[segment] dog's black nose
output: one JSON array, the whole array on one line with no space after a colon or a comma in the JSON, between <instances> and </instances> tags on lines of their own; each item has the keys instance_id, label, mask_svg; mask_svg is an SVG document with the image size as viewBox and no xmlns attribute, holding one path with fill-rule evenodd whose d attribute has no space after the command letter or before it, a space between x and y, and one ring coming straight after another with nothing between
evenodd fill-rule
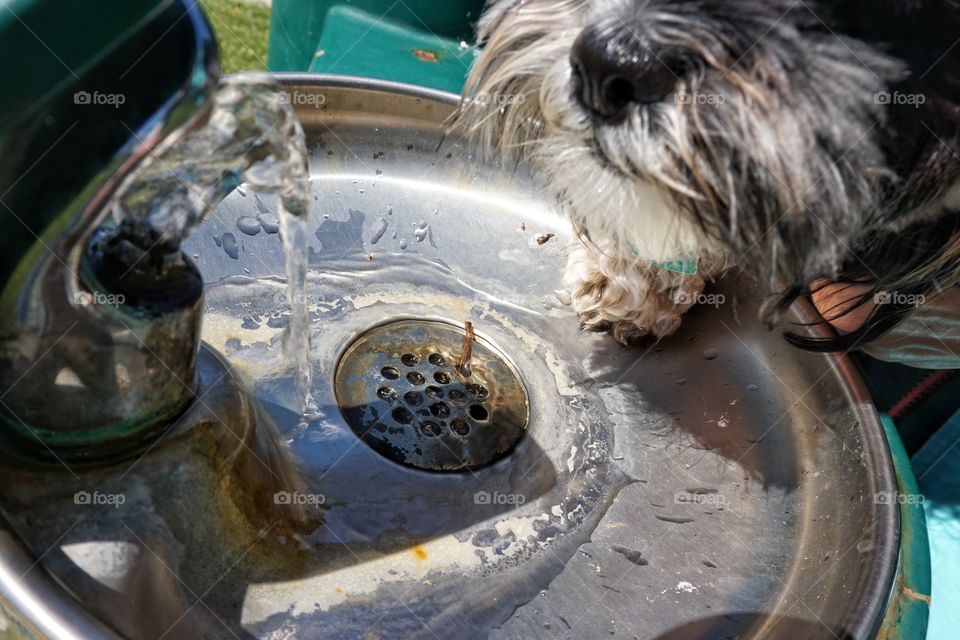
<instances>
[{"instance_id":1,"label":"dog's black nose","mask_svg":"<svg viewBox=\"0 0 960 640\"><path fill-rule=\"evenodd\" d=\"M662 53L658 56L650 48L646 47L632 34L612 33L589 27L578 36L571 51L571 58L576 94L584 106L596 115L608 120L616 120L623 116L628 105L638 103L652 103L662 101L674 91L678 78L676 59L670 59Z\"/></svg>"}]
</instances>

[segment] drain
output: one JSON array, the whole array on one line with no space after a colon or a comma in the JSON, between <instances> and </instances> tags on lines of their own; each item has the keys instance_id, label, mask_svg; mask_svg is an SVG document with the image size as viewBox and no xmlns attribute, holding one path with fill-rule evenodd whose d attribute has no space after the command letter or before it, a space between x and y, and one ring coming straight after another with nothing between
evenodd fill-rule
<instances>
[{"instance_id":1,"label":"drain","mask_svg":"<svg viewBox=\"0 0 960 640\"><path fill-rule=\"evenodd\" d=\"M342 356L337 367L335 385L337 401L352 430L368 445L382 455L400 464L433 471L461 471L488 465L508 455L522 438L527 428L529 410L526 392L515 369L495 347L478 336L473 343L470 377L463 377L456 368L463 348L465 330L455 325L437 321L402 320L375 327L355 340Z\"/></svg>"}]
</instances>

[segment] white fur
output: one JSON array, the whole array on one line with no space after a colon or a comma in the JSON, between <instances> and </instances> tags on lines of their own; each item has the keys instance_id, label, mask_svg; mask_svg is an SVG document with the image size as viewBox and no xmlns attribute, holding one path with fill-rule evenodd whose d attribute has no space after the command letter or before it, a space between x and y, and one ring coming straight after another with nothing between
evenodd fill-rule
<instances>
[{"instance_id":1,"label":"white fur","mask_svg":"<svg viewBox=\"0 0 960 640\"><path fill-rule=\"evenodd\" d=\"M574 223L610 249L618 257L644 263L696 258L708 252L719 252L718 248L704 246L704 236L688 219L677 211L674 200L658 185L629 177L628 163L657 175L667 161L661 155L662 142L647 139L627 146L625 157L617 151L623 148L621 141L608 139L621 136L619 127L601 133L598 141L609 164L604 166L591 147L596 133L589 118L572 100L570 66L565 56L548 69L543 78L539 96L543 129L542 137L532 161L549 180ZM664 121L676 123L671 105L663 106ZM641 122L634 122L631 130L643 132L650 130ZM565 47L571 46L575 33L564 33Z\"/></svg>"},{"instance_id":2,"label":"white fur","mask_svg":"<svg viewBox=\"0 0 960 640\"><path fill-rule=\"evenodd\" d=\"M593 330L610 330L616 339L625 344L631 343L649 334L660 338L673 333L680 327L680 315L694 306L706 282L700 275L689 276L641 265L634 261L616 258L597 247L580 244L571 251L562 283L572 306L580 317L584 327Z\"/></svg>"}]
</instances>

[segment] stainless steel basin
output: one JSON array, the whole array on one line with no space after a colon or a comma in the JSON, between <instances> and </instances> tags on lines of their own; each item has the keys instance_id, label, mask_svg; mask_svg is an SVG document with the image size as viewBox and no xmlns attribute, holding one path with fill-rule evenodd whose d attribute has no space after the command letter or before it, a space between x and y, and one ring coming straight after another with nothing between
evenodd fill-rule
<instances>
[{"instance_id":1,"label":"stainless steel basin","mask_svg":"<svg viewBox=\"0 0 960 640\"><path fill-rule=\"evenodd\" d=\"M96 486L105 495L125 495L124 504L75 504L73 492L94 490L87 471L4 472L0 494L12 530L65 591L51 600L58 609L82 611L128 637L387 638L866 638L875 632L885 609L897 560L898 511L888 499L896 485L878 418L847 359L796 352L755 320L757 301L748 282L730 281L712 290L717 306L694 309L677 336L645 347L625 349L606 336L579 332L576 317L555 295L568 248L576 238L523 168L481 163L461 141L441 134L457 99L451 95L381 82L290 75L283 80L309 139L314 192L308 302L311 311L313 376L319 412L304 424L298 419L290 362L281 344L288 316L282 252L270 198L240 188L185 243L207 282L203 333L208 387L215 388L217 352L245 378L260 404L261 424L274 422L284 448L273 453L298 480L248 481L240 492L257 505L258 520L235 516L242 498L220 499L240 472L217 465L187 438L161 443L143 459L95 470ZM358 374L359 395L337 394L335 375L344 355L374 329L398 321L425 323L417 353L382 353L405 376L404 354L428 359L435 345L448 357L456 342L432 334L430 327L472 324L477 335L521 381L528 413L519 441L460 469L404 464L351 429L350 413L386 415L404 396L353 401L390 384L373 354ZM284 508L321 506L324 525L289 525ZM458 442L468 451L497 420L476 419ZM403 435L414 449L420 436Z\"/></svg>"}]
</instances>

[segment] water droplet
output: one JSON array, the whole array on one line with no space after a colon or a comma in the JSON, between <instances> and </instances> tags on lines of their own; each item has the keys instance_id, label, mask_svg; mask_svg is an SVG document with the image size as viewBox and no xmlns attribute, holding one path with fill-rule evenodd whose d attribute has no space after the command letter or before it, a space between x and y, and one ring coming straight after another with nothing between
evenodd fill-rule
<instances>
[{"instance_id":1,"label":"water droplet","mask_svg":"<svg viewBox=\"0 0 960 640\"><path fill-rule=\"evenodd\" d=\"M373 235L371 238L371 244L375 245L381 240L383 236L386 232L388 227L388 223L385 218L381 217L374 226Z\"/></svg>"},{"instance_id":2,"label":"water droplet","mask_svg":"<svg viewBox=\"0 0 960 640\"><path fill-rule=\"evenodd\" d=\"M260 221L256 218L249 216L242 216L237 219L236 226L241 232L249 236L254 236L260 233L261 229Z\"/></svg>"},{"instance_id":3,"label":"water droplet","mask_svg":"<svg viewBox=\"0 0 960 640\"><path fill-rule=\"evenodd\" d=\"M707 348L703 353L703 358L707 360L711 360L716 359L719 355L719 350L715 348Z\"/></svg>"},{"instance_id":4,"label":"water droplet","mask_svg":"<svg viewBox=\"0 0 960 640\"><path fill-rule=\"evenodd\" d=\"M238 259L239 255L239 250L235 236L229 232L225 232L220 237L220 244L228 256L233 259Z\"/></svg>"},{"instance_id":5,"label":"water droplet","mask_svg":"<svg viewBox=\"0 0 960 640\"><path fill-rule=\"evenodd\" d=\"M427 238L429 231L429 226L423 223L422 226L418 228L414 231L414 235L418 243L423 241Z\"/></svg>"},{"instance_id":6,"label":"water droplet","mask_svg":"<svg viewBox=\"0 0 960 640\"><path fill-rule=\"evenodd\" d=\"M267 234L275 234L279 232L280 227L278 217L272 214L267 213L260 215L260 225Z\"/></svg>"}]
</instances>

